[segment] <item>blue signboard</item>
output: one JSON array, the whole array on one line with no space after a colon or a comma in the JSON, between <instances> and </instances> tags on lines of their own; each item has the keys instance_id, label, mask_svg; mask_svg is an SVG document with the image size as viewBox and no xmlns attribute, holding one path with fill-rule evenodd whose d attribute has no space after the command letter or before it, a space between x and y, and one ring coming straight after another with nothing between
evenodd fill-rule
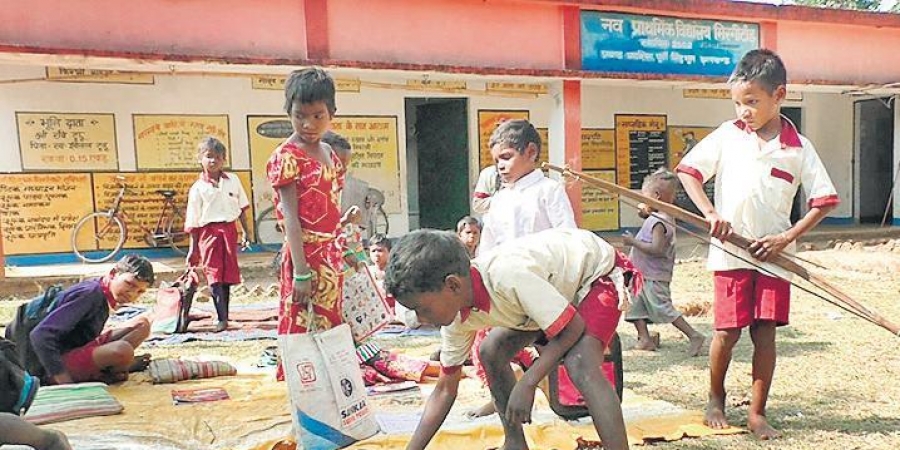
<instances>
[{"instance_id":1,"label":"blue signboard","mask_svg":"<svg viewBox=\"0 0 900 450\"><path fill-rule=\"evenodd\" d=\"M678 18L582 11L581 21L582 69L596 71L665 74L680 74L710 76L729 76L744 53L759 47L759 26L755 24L722 21L682 19Z\"/></svg>"}]
</instances>

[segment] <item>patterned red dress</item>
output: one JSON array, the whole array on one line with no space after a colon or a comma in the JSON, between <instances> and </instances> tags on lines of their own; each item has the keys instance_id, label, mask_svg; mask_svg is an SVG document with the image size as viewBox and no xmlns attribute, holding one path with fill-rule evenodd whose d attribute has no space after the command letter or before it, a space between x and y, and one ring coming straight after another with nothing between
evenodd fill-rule
<instances>
[{"instance_id":1,"label":"patterned red dress","mask_svg":"<svg viewBox=\"0 0 900 450\"><path fill-rule=\"evenodd\" d=\"M343 186L345 169L335 154L331 153L332 167L327 167L301 149L297 144L286 142L274 151L267 164L267 178L275 191L273 200L277 206L280 202L278 188L295 182L298 198L298 214L303 234L303 246L307 262L314 274L312 303L314 307L316 329L321 330L329 329L343 322L340 307L342 279L342 250L338 240L341 216L339 195ZM281 293L278 334L306 333L310 319L308 310L292 302L293 284L293 265L289 247L285 241L281 270ZM276 207L276 214L281 220L281 214Z\"/></svg>"}]
</instances>

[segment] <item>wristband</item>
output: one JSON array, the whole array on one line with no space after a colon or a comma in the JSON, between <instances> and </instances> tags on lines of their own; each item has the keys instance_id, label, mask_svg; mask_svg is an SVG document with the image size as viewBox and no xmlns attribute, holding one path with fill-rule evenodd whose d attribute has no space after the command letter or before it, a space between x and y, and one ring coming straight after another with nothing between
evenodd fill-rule
<instances>
[{"instance_id":1,"label":"wristband","mask_svg":"<svg viewBox=\"0 0 900 450\"><path fill-rule=\"evenodd\" d=\"M302 282L311 280L313 277L313 271L309 271L304 274L294 274L293 279L295 281L297 281Z\"/></svg>"}]
</instances>

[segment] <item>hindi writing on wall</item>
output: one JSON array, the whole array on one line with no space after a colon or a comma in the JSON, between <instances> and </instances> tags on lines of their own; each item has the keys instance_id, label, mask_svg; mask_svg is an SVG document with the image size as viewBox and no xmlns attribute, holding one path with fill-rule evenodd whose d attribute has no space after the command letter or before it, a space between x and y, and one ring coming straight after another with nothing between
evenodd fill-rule
<instances>
[{"instance_id":1,"label":"hindi writing on wall","mask_svg":"<svg viewBox=\"0 0 900 450\"><path fill-rule=\"evenodd\" d=\"M90 173L35 173L33 174L0 174L0 208L3 212L0 216L4 252L8 255L63 252L71 251L71 230L80 218L93 210L93 202Z\"/></svg>"},{"instance_id":2,"label":"hindi writing on wall","mask_svg":"<svg viewBox=\"0 0 900 450\"><path fill-rule=\"evenodd\" d=\"M634 189L640 189L644 178L658 168L668 164L667 119L665 115L617 115L615 117L615 129L617 169L617 181L619 185Z\"/></svg>"},{"instance_id":3,"label":"hindi writing on wall","mask_svg":"<svg viewBox=\"0 0 900 450\"><path fill-rule=\"evenodd\" d=\"M230 163L231 155L228 115L144 115L134 114L133 121L137 166L139 170L199 170L197 151L199 142L208 135L221 140L228 150L227 167Z\"/></svg>"},{"instance_id":4,"label":"hindi writing on wall","mask_svg":"<svg viewBox=\"0 0 900 450\"><path fill-rule=\"evenodd\" d=\"M16 117L23 171L60 171L99 170L118 170L118 151L116 141L114 114L65 113L17 112Z\"/></svg>"}]
</instances>

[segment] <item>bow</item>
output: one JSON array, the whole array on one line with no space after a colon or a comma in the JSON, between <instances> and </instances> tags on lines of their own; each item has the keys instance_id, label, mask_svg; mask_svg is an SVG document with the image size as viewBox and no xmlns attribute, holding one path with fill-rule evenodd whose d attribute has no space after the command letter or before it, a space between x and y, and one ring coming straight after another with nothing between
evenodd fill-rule
<instances>
[{"instance_id":1,"label":"bow","mask_svg":"<svg viewBox=\"0 0 900 450\"><path fill-rule=\"evenodd\" d=\"M793 283L791 283L869 322L884 328L896 336L900 336L900 326L891 322L872 309L866 307L842 291L819 276L808 271L805 267L790 259L782 252L767 261L798 276L829 294L832 298L827 298ZM685 210L675 205L654 199L615 184L571 169L550 164L545 162L542 167L585 182L609 193L635 201L641 202L656 210L663 212L679 220L701 229L708 229L709 225L705 218ZM738 234L732 233L725 241L747 250L754 240ZM761 266L751 262L756 268Z\"/></svg>"}]
</instances>

